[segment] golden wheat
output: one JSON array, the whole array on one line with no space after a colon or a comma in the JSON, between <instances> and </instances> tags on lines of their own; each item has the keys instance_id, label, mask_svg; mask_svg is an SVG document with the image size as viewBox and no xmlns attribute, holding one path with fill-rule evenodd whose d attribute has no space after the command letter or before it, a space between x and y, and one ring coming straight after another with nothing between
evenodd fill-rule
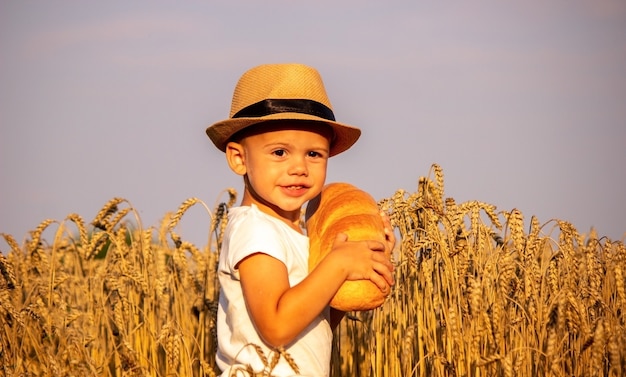
<instances>
[{"instance_id":1,"label":"golden wheat","mask_svg":"<svg viewBox=\"0 0 626 377\"><path fill-rule=\"evenodd\" d=\"M553 219L543 225L532 215L527 234L524 230L524 217L518 209L497 212L494 206L478 201L458 202L445 196L443 169L433 164L433 179L421 177L415 193L400 190L379 202L399 236L394 256L396 285L384 305L374 311L349 313L335 332L331 371L332 376L621 376L626 370L626 249L623 243L598 236L595 231L583 236L567 221ZM1 234L9 250L0 254L0 375L171 376L215 376L216 318L218 298L217 260L229 209L235 204L236 191L226 189L227 199L214 205L212 212L199 198L186 199L174 213L165 215L158 229L144 229L131 203L118 197L105 204L88 226L79 214L70 214L62 221L47 219L39 224L21 246L11 235ZM176 228L184 226L184 213L200 203L210 217L207 246L199 248L181 237ZM256 350L265 370L253 371L249 365L233 370L233 375L270 375L281 357L298 373L298 362L281 348L265 355L257 345L248 345ZM52 243L43 236L54 231Z\"/></svg>"}]
</instances>

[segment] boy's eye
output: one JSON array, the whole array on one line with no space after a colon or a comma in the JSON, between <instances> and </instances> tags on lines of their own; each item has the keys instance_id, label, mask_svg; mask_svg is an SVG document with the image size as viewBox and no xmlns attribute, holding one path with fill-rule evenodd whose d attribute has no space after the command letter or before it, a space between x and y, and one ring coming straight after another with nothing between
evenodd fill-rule
<instances>
[{"instance_id":1,"label":"boy's eye","mask_svg":"<svg viewBox=\"0 0 626 377\"><path fill-rule=\"evenodd\" d=\"M273 154L279 157L281 157L285 155L285 150L279 150L281 149L273 151Z\"/></svg>"},{"instance_id":2,"label":"boy's eye","mask_svg":"<svg viewBox=\"0 0 626 377\"><path fill-rule=\"evenodd\" d=\"M321 153L315 151L311 151L308 153L309 157L320 157L322 156Z\"/></svg>"}]
</instances>

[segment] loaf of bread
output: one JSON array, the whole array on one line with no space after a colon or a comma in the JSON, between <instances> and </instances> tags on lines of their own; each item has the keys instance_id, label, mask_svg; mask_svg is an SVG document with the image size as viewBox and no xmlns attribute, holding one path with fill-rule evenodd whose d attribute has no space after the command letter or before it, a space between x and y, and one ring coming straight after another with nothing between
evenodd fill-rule
<instances>
[{"instance_id":1,"label":"loaf of bread","mask_svg":"<svg viewBox=\"0 0 626 377\"><path fill-rule=\"evenodd\" d=\"M309 265L309 270L313 269L331 250L336 237L340 233L346 233L349 241L375 240L385 242L384 225L377 204L371 195L352 185L345 183L331 183L326 185L320 195L308 204L305 216L307 232L310 244ZM376 285L369 280L345 281L331 302L329 306L342 311L361 311L373 309L383 304L386 296ZM390 258L390 250L385 250L386 256Z\"/></svg>"}]
</instances>

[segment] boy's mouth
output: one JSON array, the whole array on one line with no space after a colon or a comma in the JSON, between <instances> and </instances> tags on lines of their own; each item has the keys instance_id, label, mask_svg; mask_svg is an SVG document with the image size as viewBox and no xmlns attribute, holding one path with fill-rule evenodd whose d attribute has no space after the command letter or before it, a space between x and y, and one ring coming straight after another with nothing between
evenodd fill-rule
<instances>
[{"instance_id":1,"label":"boy's mouth","mask_svg":"<svg viewBox=\"0 0 626 377\"><path fill-rule=\"evenodd\" d=\"M288 194L290 196L300 196L307 192L309 188L308 186L304 185L286 185L288 186L283 186L283 188L284 192Z\"/></svg>"}]
</instances>

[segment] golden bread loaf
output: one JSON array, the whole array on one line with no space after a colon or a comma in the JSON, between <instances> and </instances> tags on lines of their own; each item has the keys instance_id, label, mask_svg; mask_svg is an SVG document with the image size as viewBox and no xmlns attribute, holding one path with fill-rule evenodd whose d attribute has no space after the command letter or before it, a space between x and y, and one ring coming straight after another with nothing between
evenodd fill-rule
<instances>
[{"instance_id":1,"label":"golden bread loaf","mask_svg":"<svg viewBox=\"0 0 626 377\"><path fill-rule=\"evenodd\" d=\"M349 241L375 240L385 243L384 225L376 202L371 195L352 185L345 183L331 183L326 185L318 197L309 202L306 212L306 226L310 244L309 265L309 270L313 269L331 250L336 237L340 233L346 233ZM342 311L361 311L373 309L382 305L386 297L376 285L369 280L345 281L332 300L329 306ZM390 258L390 250L386 250L385 255Z\"/></svg>"}]
</instances>

